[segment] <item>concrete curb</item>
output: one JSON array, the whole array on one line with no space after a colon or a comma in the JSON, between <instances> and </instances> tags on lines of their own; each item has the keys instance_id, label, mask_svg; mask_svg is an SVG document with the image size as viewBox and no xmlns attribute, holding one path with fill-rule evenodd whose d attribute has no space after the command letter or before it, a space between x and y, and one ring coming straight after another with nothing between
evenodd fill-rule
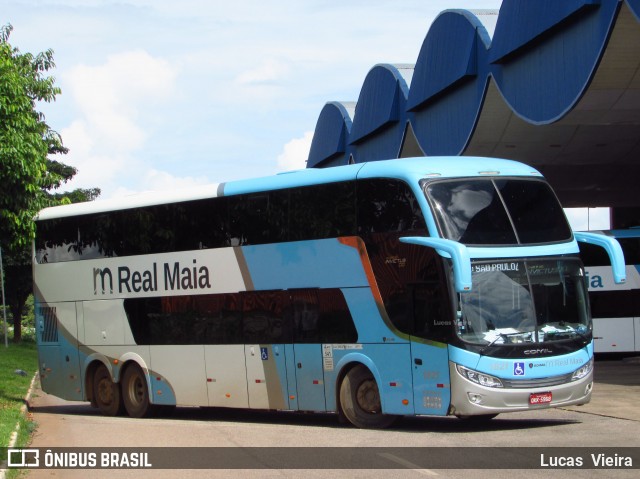
<instances>
[{"instance_id":1,"label":"concrete curb","mask_svg":"<svg viewBox=\"0 0 640 479\"><path fill-rule=\"evenodd\" d=\"M38 372L36 372L33 377L30 384L29 388L23 400L23 404L20 409L20 414L24 416L27 411L28 407L28 403L30 399L34 389L36 381L38 377ZM10 437L8 448L14 448L17 441L18 434L20 427L19 421L17 422L15 428ZM3 467L0 471L0 479L5 479L7 469Z\"/></svg>"}]
</instances>

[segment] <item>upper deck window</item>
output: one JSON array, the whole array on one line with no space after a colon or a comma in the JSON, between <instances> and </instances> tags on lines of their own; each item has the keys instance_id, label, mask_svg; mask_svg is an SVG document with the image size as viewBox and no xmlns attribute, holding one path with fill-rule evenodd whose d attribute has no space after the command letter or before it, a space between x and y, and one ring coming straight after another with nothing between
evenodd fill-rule
<instances>
[{"instance_id":1,"label":"upper deck window","mask_svg":"<svg viewBox=\"0 0 640 479\"><path fill-rule=\"evenodd\" d=\"M561 206L547 182L536 179L504 178L470 178L447 181L437 181L426 183L425 192L432 207L442 237L470 245L513 245L551 243L571 240L572 233Z\"/></svg>"}]
</instances>

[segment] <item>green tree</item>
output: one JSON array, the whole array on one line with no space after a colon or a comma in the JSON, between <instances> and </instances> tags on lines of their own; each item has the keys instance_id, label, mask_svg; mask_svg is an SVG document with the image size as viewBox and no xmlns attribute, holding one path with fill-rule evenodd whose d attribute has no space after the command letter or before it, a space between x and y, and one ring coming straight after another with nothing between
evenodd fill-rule
<instances>
[{"instance_id":1,"label":"green tree","mask_svg":"<svg viewBox=\"0 0 640 479\"><path fill-rule=\"evenodd\" d=\"M47 75L55 66L52 49L38 54L22 53L8 43L12 25L0 27L0 241L6 266L5 271L6 293L14 324L14 341L19 342L21 338L21 322L24 305L31 291L31 245L35 232L34 216L41 208L58 204L94 200L100 193L99 189L79 189L69 193L53 193L77 173L75 168L51 159L50 155L68 153L59 134L48 126L42 113L37 110L38 102L52 102L60 92L53 77Z\"/></svg>"},{"instance_id":2,"label":"green tree","mask_svg":"<svg viewBox=\"0 0 640 479\"><path fill-rule=\"evenodd\" d=\"M41 187L60 181L56 170L50 179L47 170L48 155L50 150L64 152L60 138L45 122L43 114L36 109L36 102L52 102L60 91L55 85L55 79L45 74L54 67L53 52L49 50L34 56L30 53L22 54L8 42L12 27L7 25L0 29L0 217L0 239L3 249L10 250L28 245L33 237L34 231L33 217L37 210L45 204Z\"/></svg>"}]
</instances>

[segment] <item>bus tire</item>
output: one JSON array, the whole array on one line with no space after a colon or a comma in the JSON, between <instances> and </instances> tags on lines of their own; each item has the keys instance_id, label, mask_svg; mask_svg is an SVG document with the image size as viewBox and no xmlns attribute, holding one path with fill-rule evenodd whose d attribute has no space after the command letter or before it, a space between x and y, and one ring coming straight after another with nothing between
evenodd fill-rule
<instances>
[{"instance_id":1,"label":"bus tire","mask_svg":"<svg viewBox=\"0 0 640 479\"><path fill-rule=\"evenodd\" d=\"M93 398L97 406L104 415L111 416L116 416L122 413L123 408L119 383L114 383L108 370L102 363L96 370L93 379Z\"/></svg>"},{"instance_id":2,"label":"bus tire","mask_svg":"<svg viewBox=\"0 0 640 479\"><path fill-rule=\"evenodd\" d=\"M343 412L347 419L355 426L361 428L373 428L377 429L389 427L397 418L397 416L383 414L378 386L373 375L368 368L362 365L358 365L347 372L341 384L340 391L340 404Z\"/></svg>"},{"instance_id":3,"label":"bus tire","mask_svg":"<svg viewBox=\"0 0 640 479\"><path fill-rule=\"evenodd\" d=\"M138 365L133 364L125 369L122 380L122 393L124 406L128 415L133 418L142 418L151 415L152 406L149 400L149 393L146 378L142 370Z\"/></svg>"}]
</instances>

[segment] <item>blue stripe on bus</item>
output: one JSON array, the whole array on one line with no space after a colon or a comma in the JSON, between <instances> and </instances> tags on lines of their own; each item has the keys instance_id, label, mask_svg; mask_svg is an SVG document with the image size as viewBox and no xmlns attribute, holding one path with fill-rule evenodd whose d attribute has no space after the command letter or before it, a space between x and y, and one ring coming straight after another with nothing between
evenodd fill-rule
<instances>
[{"instance_id":1,"label":"blue stripe on bus","mask_svg":"<svg viewBox=\"0 0 640 479\"><path fill-rule=\"evenodd\" d=\"M536 357L536 355L524 355L519 358L511 358L507 359L484 356L449 345L449 351L451 361L471 369L503 379L535 379L565 375L575 371L587 363L593 356L593 343L587 347L565 355L548 357ZM516 363L520 363L524 367L524 372L516 376L513 371ZM544 343L531 343L531 350L544 348Z\"/></svg>"},{"instance_id":2,"label":"blue stripe on bus","mask_svg":"<svg viewBox=\"0 0 640 479\"><path fill-rule=\"evenodd\" d=\"M248 246L241 247L255 290L308 288L320 287L325 288L368 286L367 278L363 268L358 250L354 248L343 244L337 239L328 239L275 244Z\"/></svg>"}]
</instances>

